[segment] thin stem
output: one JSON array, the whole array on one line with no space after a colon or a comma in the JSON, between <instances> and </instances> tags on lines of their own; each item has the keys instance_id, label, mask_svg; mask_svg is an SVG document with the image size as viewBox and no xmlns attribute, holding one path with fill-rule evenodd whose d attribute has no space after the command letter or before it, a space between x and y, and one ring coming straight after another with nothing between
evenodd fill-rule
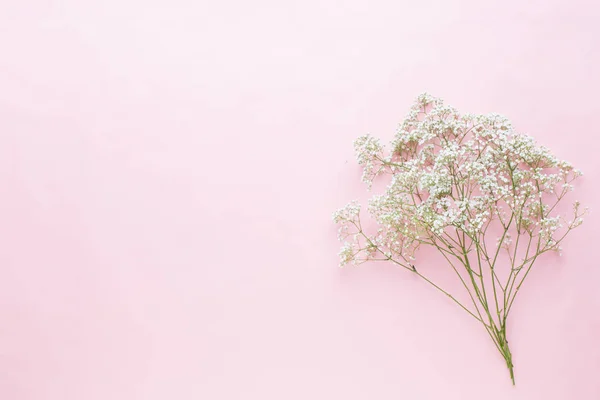
<instances>
[{"instance_id":1,"label":"thin stem","mask_svg":"<svg viewBox=\"0 0 600 400\"><path fill-rule=\"evenodd\" d=\"M362 230L362 226L354 224L359 229L358 233L362 235L375 249L386 258L380 261L391 261L396 264L412 272L420 277L434 287L451 299L474 318L480 322L485 325L482 318L479 317L472 312L465 306L449 293L437 285L429 279L415 269L403 264L389 256L376 245L370 239Z\"/></svg>"},{"instance_id":2,"label":"thin stem","mask_svg":"<svg viewBox=\"0 0 600 400\"><path fill-rule=\"evenodd\" d=\"M483 319L481 313L473 296L468 286L461 275L458 270L450 260L443 252L442 254L451 266L454 271L467 291L468 294L476 310L481 322L483 321ZM440 250L442 249L438 246L435 246Z\"/></svg>"}]
</instances>

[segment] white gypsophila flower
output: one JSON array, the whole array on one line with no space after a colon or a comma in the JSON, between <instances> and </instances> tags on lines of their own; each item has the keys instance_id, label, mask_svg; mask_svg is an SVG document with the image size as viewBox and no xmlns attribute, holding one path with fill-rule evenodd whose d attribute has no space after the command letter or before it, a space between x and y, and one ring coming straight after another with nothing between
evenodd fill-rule
<instances>
[{"instance_id":1,"label":"white gypsophila flower","mask_svg":"<svg viewBox=\"0 0 600 400\"><path fill-rule=\"evenodd\" d=\"M506 233L503 238L501 237L498 238L497 242L497 246L501 247L507 250L509 250L512 243L512 236L508 233Z\"/></svg>"},{"instance_id":2,"label":"white gypsophila flower","mask_svg":"<svg viewBox=\"0 0 600 400\"><path fill-rule=\"evenodd\" d=\"M340 266L343 266L348 264L349 263L355 262L355 250L354 246L350 243L346 242L342 247L339 253L340 261Z\"/></svg>"},{"instance_id":3,"label":"white gypsophila flower","mask_svg":"<svg viewBox=\"0 0 600 400\"><path fill-rule=\"evenodd\" d=\"M363 166L363 174L362 179L368 186L370 188L374 179L382 172L383 162L383 147L380 142L380 140L369 135L365 135L358 138L354 141L354 146L358 164Z\"/></svg>"},{"instance_id":4,"label":"white gypsophila flower","mask_svg":"<svg viewBox=\"0 0 600 400\"><path fill-rule=\"evenodd\" d=\"M558 219L548 213L553 209L546 203L546 197L559 198L573 189L572 181L582 174L569 163L558 159L545 147L537 145L531 137L514 131L509 119L497 114L477 115L459 114L457 110L444 104L442 100L425 93L416 99L392 140L390 154L386 155L381 141L369 135L359 137L354 144L358 162L363 168L363 178L369 188L376 177L383 174L391 174L391 180L385 192L374 196L369 203L369 213L383 229L372 240L399 256L411 256L418 244L429 235L440 237L448 229L454 229L473 237L482 234L482 230L495 219L504 224L512 223L511 215L518 215L519 229L544 238L548 244L562 227ZM358 216L359 205L353 202L350 207L339 210L334 218L338 222L354 221ZM567 227L575 227L582 223L581 215L577 215ZM510 247L509 236L498 246ZM342 239L348 235L348 229L344 228Z\"/></svg>"},{"instance_id":5,"label":"white gypsophila flower","mask_svg":"<svg viewBox=\"0 0 600 400\"><path fill-rule=\"evenodd\" d=\"M332 216L334 222L337 223L344 221L354 221L358 216L360 212L361 207L357 200L353 200L345 206L335 211Z\"/></svg>"}]
</instances>

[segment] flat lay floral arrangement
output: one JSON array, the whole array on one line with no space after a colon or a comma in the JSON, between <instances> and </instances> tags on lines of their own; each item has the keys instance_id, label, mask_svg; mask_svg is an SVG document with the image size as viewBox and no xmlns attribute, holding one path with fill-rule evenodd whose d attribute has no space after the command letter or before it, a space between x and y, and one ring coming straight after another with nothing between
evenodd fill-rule
<instances>
[{"instance_id":1,"label":"flat lay floral arrangement","mask_svg":"<svg viewBox=\"0 0 600 400\"><path fill-rule=\"evenodd\" d=\"M482 115L462 114L439 99L425 93L417 98L389 146L385 148L378 139L368 135L359 137L354 143L358 163L363 167L363 180L370 190L375 179L387 175L389 182L384 192L373 196L368 203L369 223L365 223L365 215L358 202L353 201L334 213L333 219L339 226L339 239L344 243L340 252L341 265L378 261L389 262L408 270L448 297L482 325L504 359L514 385L513 362L507 336L507 321L516 297L533 266L541 255L548 252L561 253L561 243L571 231L582 224L582 216L588 211L575 201L566 213L563 206L566 195L574 189L573 182L583 174L568 162L557 159L548 149L536 144L531 137L515 132L507 118L497 114ZM416 251L422 246L431 246L444 257L446 263L435 268L451 268L468 294L468 301L461 301L427 277L426 269L421 269L415 259Z\"/></svg>"}]
</instances>

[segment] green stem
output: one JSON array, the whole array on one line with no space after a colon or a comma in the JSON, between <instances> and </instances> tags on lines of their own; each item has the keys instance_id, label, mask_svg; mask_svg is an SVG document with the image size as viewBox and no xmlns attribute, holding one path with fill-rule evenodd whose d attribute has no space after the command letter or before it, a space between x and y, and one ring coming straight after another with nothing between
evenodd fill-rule
<instances>
[{"instance_id":1,"label":"green stem","mask_svg":"<svg viewBox=\"0 0 600 400\"><path fill-rule=\"evenodd\" d=\"M506 362L507 367L509 371L510 377L514 387L515 384L514 367L512 360L512 355L508 344L508 340L506 338L506 326L504 323L498 333L499 345L502 354Z\"/></svg>"}]
</instances>

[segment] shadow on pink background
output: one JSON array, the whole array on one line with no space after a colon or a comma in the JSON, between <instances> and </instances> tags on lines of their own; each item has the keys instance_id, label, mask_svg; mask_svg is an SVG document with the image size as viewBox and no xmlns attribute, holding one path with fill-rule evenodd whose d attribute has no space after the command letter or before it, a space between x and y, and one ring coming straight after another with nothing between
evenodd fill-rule
<instances>
[{"instance_id":1,"label":"shadow on pink background","mask_svg":"<svg viewBox=\"0 0 600 400\"><path fill-rule=\"evenodd\" d=\"M597 259L599 172L598 142L600 46L599 7L592 1L503 1L494 5L481 1L169 1L4 1L0 6L0 392L2 400L263 399L458 399L600 400L600 272ZM385 265L338 270L336 233L330 219L331 211L365 192L352 153L352 140L366 131L389 140L415 95L426 90L466 112L499 112L586 173L577 188L577 197L593 209L584 226L570 236L562 259L547 256L532 273L512 314L510 337L518 385L512 388L505 365L482 328L457 306L409 274Z\"/></svg>"}]
</instances>

